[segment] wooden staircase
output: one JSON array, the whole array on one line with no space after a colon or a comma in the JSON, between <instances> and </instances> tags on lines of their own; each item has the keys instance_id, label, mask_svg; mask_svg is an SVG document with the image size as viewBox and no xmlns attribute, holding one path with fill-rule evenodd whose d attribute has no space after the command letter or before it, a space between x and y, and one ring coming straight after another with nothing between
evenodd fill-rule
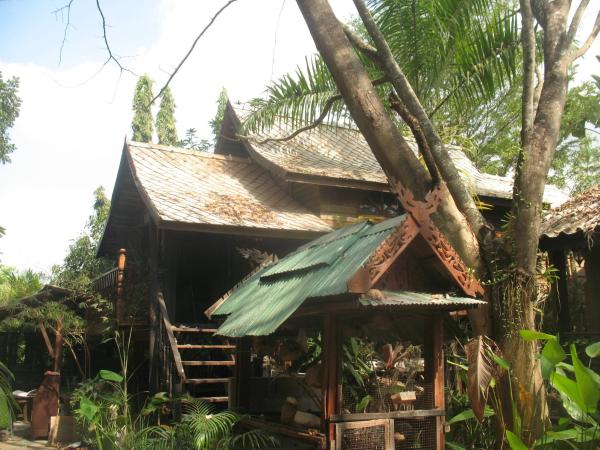
<instances>
[{"instance_id":1,"label":"wooden staircase","mask_svg":"<svg viewBox=\"0 0 600 450\"><path fill-rule=\"evenodd\" d=\"M170 327L175 337L177 350L180 355L185 374L183 384L190 395L211 403L227 403L229 399L228 390L229 378L235 364L235 346L226 341L214 335L217 327L215 324L180 324Z\"/></svg>"}]
</instances>

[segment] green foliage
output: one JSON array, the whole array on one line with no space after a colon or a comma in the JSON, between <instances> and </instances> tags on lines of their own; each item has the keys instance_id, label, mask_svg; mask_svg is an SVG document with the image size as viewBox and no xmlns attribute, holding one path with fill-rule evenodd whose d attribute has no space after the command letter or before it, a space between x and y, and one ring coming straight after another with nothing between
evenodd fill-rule
<instances>
[{"instance_id":1,"label":"green foliage","mask_svg":"<svg viewBox=\"0 0 600 450\"><path fill-rule=\"evenodd\" d=\"M0 430L9 428L15 417L15 413L20 409L12 393L12 384L14 380L14 376L6 366L0 361Z\"/></svg>"},{"instance_id":2,"label":"green foliage","mask_svg":"<svg viewBox=\"0 0 600 450\"><path fill-rule=\"evenodd\" d=\"M515 12L504 3L490 0L427 0L416 2L409 0L371 0L369 6L395 57L426 109L433 115L443 106L448 112L445 117L451 116L454 111L474 110L495 96L499 88L514 82L516 71L519 39ZM305 67L298 67L295 74L285 75L268 86L266 98L254 100L251 105L255 111L244 125L247 131L255 132L269 126L280 116L289 117L296 128L311 123L322 111L328 99L338 93L337 86L321 58L316 57L307 61ZM342 101L336 101L325 123L348 121L349 115ZM381 76L381 71L360 55L373 80ZM350 26L364 36L360 24L355 23ZM386 99L390 90L381 88L379 93Z\"/></svg>"},{"instance_id":3,"label":"green foliage","mask_svg":"<svg viewBox=\"0 0 600 450\"><path fill-rule=\"evenodd\" d=\"M259 132L269 127L282 118L289 119L293 127L300 127L313 121L322 111L328 99L332 96L338 94L337 86L321 57L316 56L310 59L306 59L305 67L298 66L294 74L287 74L267 86L266 98L256 98L249 103L254 113L244 122L244 132ZM349 115L342 101L335 102L330 113L324 123L335 123L339 121L349 121Z\"/></svg>"},{"instance_id":4,"label":"green foliage","mask_svg":"<svg viewBox=\"0 0 600 450\"><path fill-rule=\"evenodd\" d=\"M416 2L405 0L371 0L369 4L377 24L386 38L395 57L423 105L432 113L446 103L454 109L472 108L494 97L498 88L511 83L516 76L519 37L515 12L508 3L486 0L428 0Z\"/></svg>"},{"instance_id":5,"label":"green foliage","mask_svg":"<svg viewBox=\"0 0 600 450\"><path fill-rule=\"evenodd\" d=\"M170 88L166 87L161 97L161 100L159 110L156 117L156 130L159 144L175 146L178 141L175 116L175 103Z\"/></svg>"},{"instance_id":6,"label":"green foliage","mask_svg":"<svg viewBox=\"0 0 600 450\"><path fill-rule=\"evenodd\" d=\"M573 448L582 449L595 449L600 442L600 427L598 403L600 402L600 375L584 364L577 353L575 346L571 345L569 355L565 352L556 336L531 330L521 330L522 339L530 341L538 340L544 343L542 350L538 356L542 363L544 380L559 394L562 405L567 416L558 418L552 424L534 444L531 448L540 449ZM506 429L505 437L512 450L528 449L524 442L520 413L515 401L511 398L514 424L500 423L501 427ZM491 405L500 421L502 421L500 397L492 396ZM448 422L469 422L471 414L467 409ZM588 345L586 352L590 358L596 357L600 343ZM511 383L512 376L510 368L506 371L509 384ZM506 370L506 363L503 359L501 366ZM567 363L569 356L572 363Z\"/></svg>"},{"instance_id":7,"label":"green foliage","mask_svg":"<svg viewBox=\"0 0 600 450\"><path fill-rule=\"evenodd\" d=\"M132 129L133 133L132 140L140 142L151 142L153 133L153 119L151 109L151 102L153 98L152 87L153 83L147 74L139 77L135 89L132 106L134 115L132 122Z\"/></svg>"},{"instance_id":8,"label":"green foliage","mask_svg":"<svg viewBox=\"0 0 600 450\"><path fill-rule=\"evenodd\" d=\"M191 128L186 131L186 137L179 142L179 146L189 149L203 151L209 151L212 147L211 143L207 140L203 139L198 139L197 135L197 131L195 128Z\"/></svg>"},{"instance_id":9,"label":"green foliage","mask_svg":"<svg viewBox=\"0 0 600 450\"><path fill-rule=\"evenodd\" d=\"M221 130L221 126L223 119L228 100L228 95L226 90L223 86L219 95L217 102L217 110L213 119L208 122L210 126L213 134L213 141L216 145Z\"/></svg>"},{"instance_id":10,"label":"green foliage","mask_svg":"<svg viewBox=\"0 0 600 450\"><path fill-rule=\"evenodd\" d=\"M243 417L231 411L216 412L212 405L201 400L189 398L171 400L163 391L147 399L140 411L134 411L133 398L128 392L127 385L129 378L128 361L131 338L122 339L118 334L115 339L122 369L122 374L103 369L92 379L83 381L71 395L74 416L86 441L94 442L97 450L161 449L168 450L223 450L273 448L277 443L273 437L260 431L255 431L239 434L234 433L234 427ZM159 417L166 412L173 401L181 401L183 412L182 421L169 425L154 425L151 417Z\"/></svg>"},{"instance_id":11,"label":"green foliage","mask_svg":"<svg viewBox=\"0 0 600 450\"><path fill-rule=\"evenodd\" d=\"M93 214L89 218L81 235L70 245L62 265L53 267L52 282L58 285L75 290L85 289L93 279L112 268L113 262L103 258L96 258L97 249L100 243L110 208L110 201L106 196L104 188L100 186L94 192Z\"/></svg>"},{"instance_id":12,"label":"green foliage","mask_svg":"<svg viewBox=\"0 0 600 450\"><path fill-rule=\"evenodd\" d=\"M12 143L8 134L9 129L13 127L15 121L18 117L21 104L21 100L18 95L19 79L14 77L4 80L0 70L0 163L3 164L10 162L9 154L15 150L15 145Z\"/></svg>"},{"instance_id":13,"label":"green foliage","mask_svg":"<svg viewBox=\"0 0 600 450\"><path fill-rule=\"evenodd\" d=\"M15 301L36 293L42 287L41 274L28 270L21 272L14 268L0 265L0 307L7 306Z\"/></svg>"}]
</instances>

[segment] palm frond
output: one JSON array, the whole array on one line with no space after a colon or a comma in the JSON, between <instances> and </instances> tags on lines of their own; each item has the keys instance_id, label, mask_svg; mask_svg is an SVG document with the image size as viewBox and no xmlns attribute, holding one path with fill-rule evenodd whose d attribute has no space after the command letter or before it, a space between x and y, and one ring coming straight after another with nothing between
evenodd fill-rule
<instances>
[{"instance_id":1,"label":"palm frond","mask_svg":"<svg viewBox=\"0 0 600 450\"><path fill-rule=\"evenodd\" d=\"M188 399L183 404L184 413L182 421L189 430L189 436L195 449L202 450L215 448L217 444L231 434L233 427L239 420L239 416L231 411L226 411L215 413L211 404L198 399Z\"/></svg>"},{"instance_id":2,"label":"palm frond","mask_svg":"<svg viewBox=\"0 0 600 450\"><path fill-rule=\"evenodd\" d=\"M271 127L275 123L283 118L291 121L291 125L296 128L310 124L322 111L329 98L338 94L338 90L334 80L322 59L318 55L307 59L304 67L298 66L295 73L285 75L271 83L267 88L265 98L254 99L249 103L253 111L242 127L245 133L259 132ZM334 123L349 116L341 99L340 101L335 102L325 123Z\"/></svg>"},{"instance_id":3,"label":"palm frond","mask_svg":"<svg viewBox=\"0 0 600 450\"><path fill-rule=\"evenodd\" d=\"M519 39L516 14L503 3L492 0L371 0L370 6L377 22L388 42L396 59L408 78L424 106L430 111L437 109L441 103L459 104L463 107L473 107L494 95L498 88L514 80L516 71Z\"/></svg>"},{"instance_id":4,"label":"palm frond","mask_svg":"<svg viewBox=\"0 0 600 450\"><path fill-rule=\"evenodd\" d=\"M279 448L279 440L274 436L265 430L255 429L239 434L233 434L222 440L219 445L218 450L257 450L265 448Z\"/></svg>"}]
</instances>

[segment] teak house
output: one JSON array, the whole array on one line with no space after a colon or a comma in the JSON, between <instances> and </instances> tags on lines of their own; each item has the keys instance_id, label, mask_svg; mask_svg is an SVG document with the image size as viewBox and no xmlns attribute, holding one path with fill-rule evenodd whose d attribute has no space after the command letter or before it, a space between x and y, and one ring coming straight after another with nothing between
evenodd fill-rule
<instances>
[{"instance_id":1,"label":"teak house","mask_svg":"<svg viewBox=\"0 0 600 450\"><path fill-rule=\"evenodd\" d=\"M386 178L361 134L356 129L327 126L321 126L285 141L276 139L291 134L292 128L284 119L260 136L239 138L236 133L246 112L227 105L220 138L213 153L132 142L125 142L112 198L111 209L99 251L99 255L120 259L122 264L96 281L99 287L117 297L117 316L121 324L135 326L141 347L148 350L150 388L177 394L183 391L223 405L231 404L229 381L235 366L236 340L214 335L218 322L207 318L204 311L253 271L319 237L347 225L361 227L365 220L376 223L401 216L406 210L389 188ZM510 178L481 174L459 149L452 147L449 152L479 200L486 205L485 214L497 225L508 209L513 186ZM424 292L452 287L433 268L438 262L421 273L421 284L409 288ZM558 206L567 196L549 185L544 196L547 203ZM419 236L408 254L418 259L420 251L430 252ZM397 310L397 306L382 307L380 311Z\"/></svg>"}]
</instances>

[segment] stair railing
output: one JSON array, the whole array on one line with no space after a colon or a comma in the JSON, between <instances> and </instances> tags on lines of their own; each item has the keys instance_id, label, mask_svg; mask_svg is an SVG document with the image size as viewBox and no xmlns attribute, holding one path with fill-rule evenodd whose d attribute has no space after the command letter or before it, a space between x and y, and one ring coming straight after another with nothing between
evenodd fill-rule
<instances>
[{"instance_id":1,"label":"stair railing","mask_svg":"<svg viewBox=\"0 0 600 450\"><path fill-rule=\"evenodd\" d=\"M155 299L157 316L156 325L158 329L156 335L156 339L155 354L158 358L158 367L156 367L158 374L158 383L161 388L168 393L171 398L175 398L181 396L183 389L183 385L186 377L175 337L172 329L162 291L158 290Z\"/></svg>"}]
</instances>

